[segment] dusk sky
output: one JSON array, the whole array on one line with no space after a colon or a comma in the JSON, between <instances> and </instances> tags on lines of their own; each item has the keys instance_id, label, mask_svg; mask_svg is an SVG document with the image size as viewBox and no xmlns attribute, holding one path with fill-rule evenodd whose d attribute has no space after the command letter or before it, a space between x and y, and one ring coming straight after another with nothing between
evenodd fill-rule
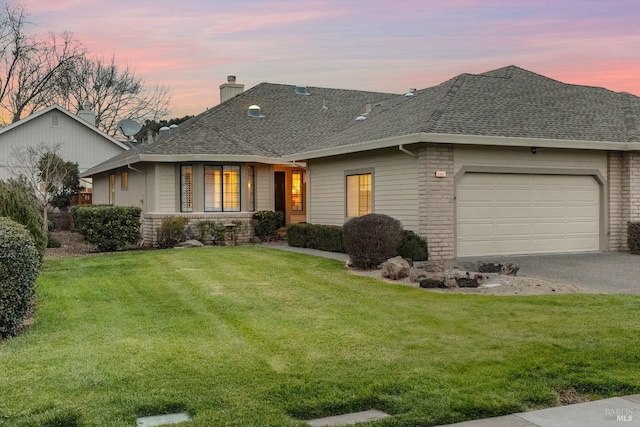
<instances>
[{"instance_id":1,"label":"dusk sky","mask_svg":"<svg viewBox=\"0 0 640 427\"><path fill-rule=\"evenodd\" d=\"M567 83L599 86L640 95L640 0L395 0L235 0L145 1L127 0L27 0L26 6L39 33L70 31L93 53L109 57L114 54L119 61L131 65L147 83L160 83L169 87L172 98L172 117L199 113L219 102L219 86L232 74L247 89L261 82L267 82L400 93L435 85L462 73L479 73L509 65L515 65Z\"/></svg>"}]
</instances>

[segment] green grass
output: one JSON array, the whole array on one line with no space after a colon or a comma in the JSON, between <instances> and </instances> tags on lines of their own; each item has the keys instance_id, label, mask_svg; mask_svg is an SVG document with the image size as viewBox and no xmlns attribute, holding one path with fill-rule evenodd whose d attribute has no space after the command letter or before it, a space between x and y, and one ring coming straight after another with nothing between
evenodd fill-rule
<instances>
[{"instance_id":1,"label":"green grass","mask_svg":"<svg viewBox=\"0 0 640 427\"><path fill-rule=\"evenodd\" d=\"M340 262L258 247L213 247L47 260L38 283L38 310L34 325L23 334L0 345L0 426L134 426L136 417L184 411L192 415L194 426L303 426L300 420L374 408L393 414L393 418L373 423L377 426L430 426L557 405L557 394L570 389L599 398L640 392L640 356L636 342L640 332L640 298L626 295L574 295L504 297L440 294L348 274Z\"/></svg>"}]
</instances>

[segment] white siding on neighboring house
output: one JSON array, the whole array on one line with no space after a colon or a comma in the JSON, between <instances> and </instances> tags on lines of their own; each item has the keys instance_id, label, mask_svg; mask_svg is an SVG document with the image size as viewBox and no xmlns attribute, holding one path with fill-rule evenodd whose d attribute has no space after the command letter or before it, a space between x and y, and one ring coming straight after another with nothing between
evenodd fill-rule
<instances>
[{"instance_id":1,"label":"white siding on neighboring house","mask_svg":"<svg viewBox=\"0 0 640 427\"><path fill-rule=\"evenodd\" d=\"M347 173L353 171L373 171L373 212L389 215L401 221L405 229L418 232L418 162L416 158L394 148L351 155L309 160L308 169L309 190L311 201L308 211L308 221L315 224L342 225L346 221L345 204L345 178Z\"/></svg>"},{"instance_id":2,"label":"white siding on neighboring house","mask_svg":"<svg viewBox=\"0 0 640 427\"><path fill-rule=\"evenodd\" d=\"M15 147L36 146L42 143L49 145L60 144L60 152L63 159L78 163L81 172L102 162L122 152L123 148L117 145L97 132L77 121L60 111L55 109L12 128L0 134L0 162L8 162ZM11 177L10 172L0 166L0 179L5 179Z\"/></svg>"}]
</instances>

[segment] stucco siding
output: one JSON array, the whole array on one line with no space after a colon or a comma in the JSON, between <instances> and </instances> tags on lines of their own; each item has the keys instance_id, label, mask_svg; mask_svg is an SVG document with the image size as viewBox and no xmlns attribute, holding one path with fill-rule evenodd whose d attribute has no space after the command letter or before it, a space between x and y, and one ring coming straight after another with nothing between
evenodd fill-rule
<instances>
[{"instance_id":1,"label":"stucco siding","mask_svg":"<svg viewBox=\"0 0 640 427\"><path fill-rule=\"evenodd\" d=\"M97 205L105 205L109 203L109 173L104 173L93 176L93 183L92 204Z\"/></svg>"},{"instance_id":2,"label":"stucco siding","mask_svg":"<svg viewBox=\"0 0 640 427\"><path fill-rule=\"evenodd\" d=\"M343 225L346 219L345 206L345 178L347 173L373 172L373 212L389 215L401 221L405 229L418 232L418 162L416 158L395 149L385 149L364 154L343 156L310 160L308 166L309 191L312 199L308 211L308 220L314 224Z\"/></svg>"},{"instance_id":3,"label":"stucco siding","mask_svg":"<svg viewBox=\"0 0 640 427\"><path fill-rule=\"evenodd\" d=\"M456 174L464 166L481 166L543 168L555 168L598 169L603 176L607 177L607 155L605 151L585 150L551 149L545 148L539 149L537 153L533 155L530 147L505 147L454 145L454 170Z\"/></svg>"}]
</instances>

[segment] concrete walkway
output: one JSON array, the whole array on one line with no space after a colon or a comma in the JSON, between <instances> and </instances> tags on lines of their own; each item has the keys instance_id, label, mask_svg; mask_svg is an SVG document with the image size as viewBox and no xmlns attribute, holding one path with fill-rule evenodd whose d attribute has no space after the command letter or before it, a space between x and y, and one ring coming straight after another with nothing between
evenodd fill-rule
<instances>
[{"instance_id":1,"label":"concrete walkway","mask_svg":"<svg viewBox=\"0 0 640 427\"><path fill-rule=\"evenodd\" d=\"M621 426L633 427L640 426L640 394L631 396L606 399L590 402L563 406L487 419L470 421L447 425L451 427L594 427Z\"/></svg>"}]
</instances>

